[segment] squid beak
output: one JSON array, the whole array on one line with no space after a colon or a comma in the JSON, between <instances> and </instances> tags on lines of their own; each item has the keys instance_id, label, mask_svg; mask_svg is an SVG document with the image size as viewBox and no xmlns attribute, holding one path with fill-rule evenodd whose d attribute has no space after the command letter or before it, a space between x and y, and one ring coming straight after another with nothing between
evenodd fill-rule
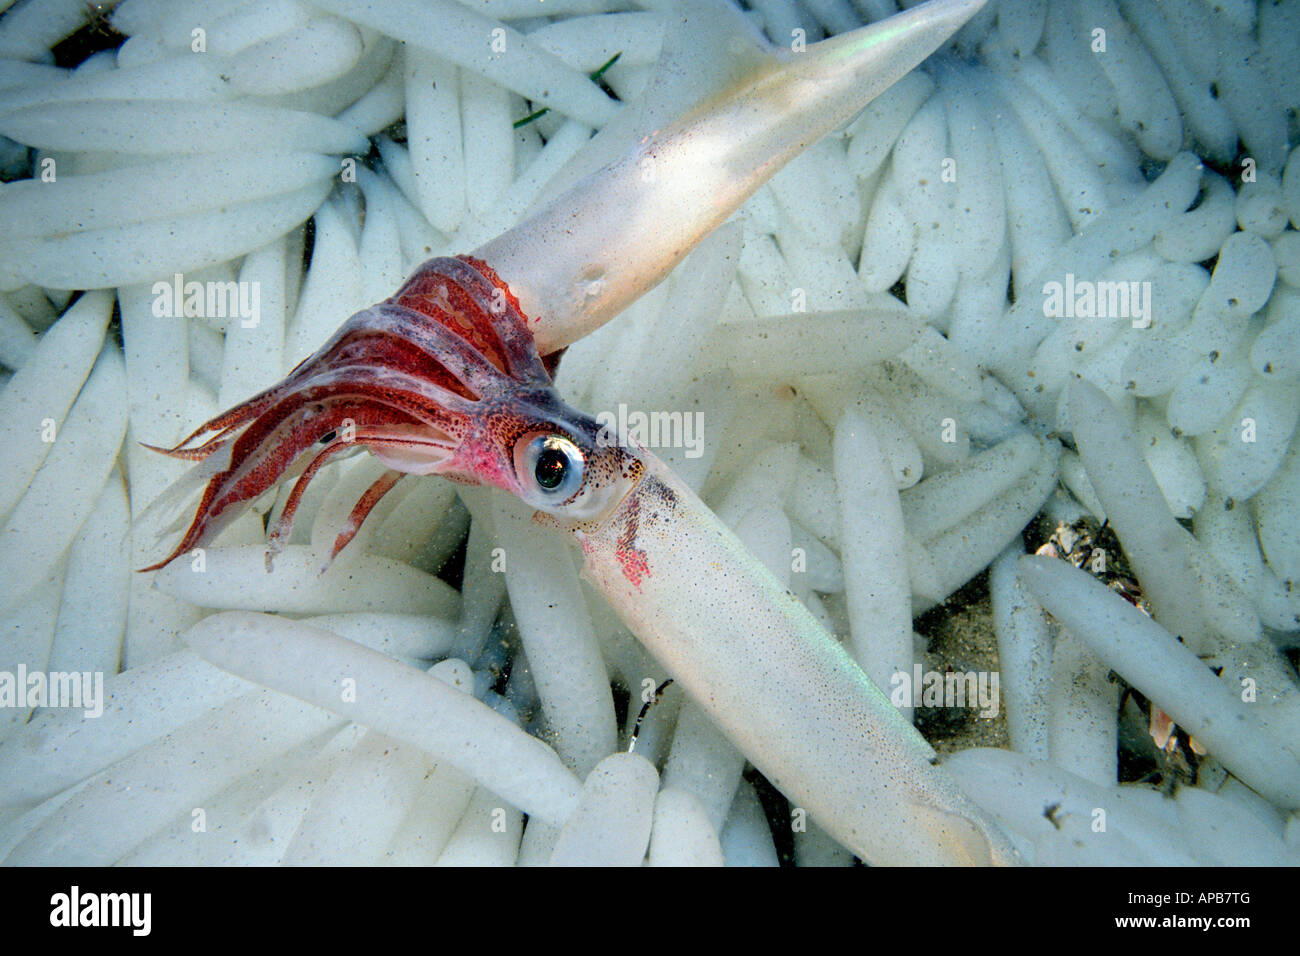
<instances>
[{"instance_id":1,"label":"squid beak","mask_svg":"<svg viewBox=\"0 0 1300 956\"><path fill-rule=\"evenodd\" d=\"M678 120L658 126L662 102L630 105L632 120L620 130L621 156L580 180L529 219L474 252L507 278L530 320L540 354L546 355L592 332L660 282L706 236L805 148L850 120L871 101L922 62L982 8L985 0L932 0L906 12L793 52L764 43L738 12L701 11L692 3L684 26L666 39L662 75L681 77L682 64L673 62L672 48L707 42L716 61L718 48L727 49L728 68L702 72L707 87L695 90L695 105ZM682 91L662 82L646 95L682 100ZM598 136L592 145L597 156L611 155L615 146ZM699 16L714 19L702 31Z\"/></svg>"}]
</instances>

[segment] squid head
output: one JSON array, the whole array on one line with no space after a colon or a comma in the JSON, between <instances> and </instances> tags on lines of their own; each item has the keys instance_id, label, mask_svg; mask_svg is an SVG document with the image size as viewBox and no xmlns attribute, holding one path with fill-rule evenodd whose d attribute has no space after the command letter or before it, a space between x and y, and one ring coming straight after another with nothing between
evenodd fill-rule
<instances>
[{"instance_id":1,"label":"squid head","mask_svg":"<svg viewBox=\"0 0 1300 956\"><path fill-rule=\"evenodd\" d=\"M327 462L361 450L369 451L389 468L362 496L333 544L330 560L354 537L366 515L405 474L441 475L460 482L495 486L515 494L532 507L573 522L599 521L613 510L640 479L642 464L604 426L561 401L514 294L483 261L466 256L434 258L422 265L394 296L351 317L321 349L298 365L282 382L204 424L175 448L154 450L202 463L188 480L206 482L198 509L176 549L145 571L161 568L186 551L205 544L270 488L291 477L297 479L268 538L268 565L286 541L305 488Z\"/></svg>"}]
</instances>

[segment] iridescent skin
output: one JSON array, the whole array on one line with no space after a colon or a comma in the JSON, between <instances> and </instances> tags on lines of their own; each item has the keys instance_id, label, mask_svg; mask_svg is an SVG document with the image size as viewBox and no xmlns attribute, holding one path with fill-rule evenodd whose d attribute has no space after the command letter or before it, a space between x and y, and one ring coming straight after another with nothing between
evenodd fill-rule
<instances>
[{"instance_id":1,"label":"iridescent skin","mask_svg":"<svg viewBox=\"0 0 1300 956\"><path fill-rule=\"evenodd\" d=\"M285 478L300 475L268 546L268 561L285 537L303 488L330 457L361 447L392 468L362 496L333 549L337 555L368 512L404 473L433 474L503 488L536 508L540 522L569 534L584 551L583 575L741 751L840 842L871 863L928 864L1015 863L1018 855L999 828L961 794L923 739L802 605L777 582L685 484L648 452L629 445L559 399L537 350L552 354L591 331L662 279L700 239L804 147L847 119L926 56L980 8L983 0L936 0L890 20L812 47L791 62L757 47L735 60L753 65L676 123L637 131L627 155L586 178L531 219L481 248L476 258L436 259L422 266L392 299L357 314L282 383L213 420L168 454L203 461L193 476L207 483L197 515L168 561L211 538L255 498ZM706 10L719 34L710 43L753 41L734 8ZM564 454L543 463L537 445L554 441ZM660 163L652 183L640 178L647 154Z\"/></svg>"},{"instance_id":2,"label":"iridescent skin","mask_svg":"<svg viewBox=\"0 0 1300 956\"><path fill-rule=\"evenodd\" d=\"M868 862L910 865L980 865L1016 863L1017 853L995 823L965 797L940 767L932 749L805 606L776 580L683 481L648 451L638 450L646 472L605 522L565 522L547 514L540 521L571 533L584 554L583 575L725 735L795 806L802 808L839 841Z\"/></svg>"}]
</instances>

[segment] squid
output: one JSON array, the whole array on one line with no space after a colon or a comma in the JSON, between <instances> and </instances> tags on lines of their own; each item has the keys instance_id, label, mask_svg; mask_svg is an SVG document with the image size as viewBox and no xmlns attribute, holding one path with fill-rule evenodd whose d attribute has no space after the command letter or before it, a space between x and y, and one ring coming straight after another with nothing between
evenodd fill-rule
<instances>
[{"instance_id":1,"label":"squid","mask_svg":"<svg viewBox=\"0 0 1300 956\"><path fill-rule=\"evenodd\" d=\"M671 71L591 143L588 154L604 161L524 222L466 255L435 258L421 265L394 296L355 315L280 383L213 419L166 454L198 462L187 481L204 485L196 514L174 550L155 569L213 538L257 498L286 479L296 479L267 542L268 570L289 532L304 489L325 463L364 448L388 468L360 498L333 545L334 555L347 545L371 509L404 475L430 475L502 489L528 504L538 521L581 548L583 576L743 755L838 841L872 864L1013 864L1020 861L1005 833L957 787L925 740L805 607L774 578L680 478L646 448L563 401L550 377L564 348L609 320L663 279L684 256L797 153L845 122L934 51L983 6L982 0L933 0L895 17L795 52L771 47L728 3L683 4L685 28L732 40L709 80L717 91L695 106L684 105Z\"/></svg>"}]
</instances>

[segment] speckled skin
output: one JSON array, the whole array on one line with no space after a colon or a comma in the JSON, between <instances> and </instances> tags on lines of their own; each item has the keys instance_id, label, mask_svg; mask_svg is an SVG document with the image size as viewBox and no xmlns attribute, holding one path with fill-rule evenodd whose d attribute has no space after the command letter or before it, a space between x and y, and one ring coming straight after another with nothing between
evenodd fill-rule
<instances>
[{"instance_id":1,"label":"speckled skin","mask_svg":"<svg viewBox=\"0 0 1300 956\"><path fill-rule=\"evenodd\" d=\"M436 258L424 263L393 297L351 317L321 349L298 365L282 382L204 424L180 445L160 452L199 462L206 487L193 521L172 554L145 570L155 570L212 538L261 494L285 479L301 474L268 541L271 556L286 538L303 491L322 466L340 454L365 448L392 468L365 493L334 544L334 555L353 537L365 516L403 474L440 474L455 480L499 487L540 506L516 476L515 449L531 433L563 434L583 451L586 461L584 485L563 506L601 507L596 499L628 488L640 466L620 448L599 446L597 423L567 406L556 393L514 294L487 264L470 257Z\"/></svg>"},{"instance_id":2,"label":"speckled skin","mask_svg":"<svg viewBox=\"0 0 1300 956\"><path fill-rule=\"evenodd\" d=\"M1000 829L966 798L935 761L933 750L792 594L784 590L690 489L648 452L640 451L646 474L605 521L568 526L584 553L583 576L597 587L636 635L728 737L790 800L807 811L833 836L873 865L1014 864L1019 858Z\"/></svg>"}]
</instances>

